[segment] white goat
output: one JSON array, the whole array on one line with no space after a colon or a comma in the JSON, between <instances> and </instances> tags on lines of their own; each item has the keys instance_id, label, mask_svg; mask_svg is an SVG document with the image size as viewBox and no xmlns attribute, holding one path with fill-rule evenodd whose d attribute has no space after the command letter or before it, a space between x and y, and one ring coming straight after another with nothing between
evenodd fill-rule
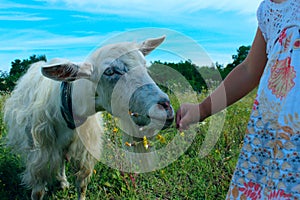
<instances>
[{"instance_id":1,"label":"white goat","mask_svg":"<svg viewBox=\"0 0 300 200\"><path fill-rule=\"evenodd\" d=\"M61 183L61 187L66 189L69 185L65 173L65 159L73 161L78 170L76 182L78 193L78 199L84 200L89 179L93 171L94 166L101 154L101 136L103 132L101 115L95 112L106 110L137 127L141 130L147 126L147 130L159 129L172 123L174 115L167 95L158 88L148 74L144 57L162 43L164 37L154 39L148 39L141 44L130 42L109 45L98 49L82 64L75 64L64 60L56 59L49 63L39 62L32 65L28 71L20 80L5 105L4 117L8 128L8 143L16 153L21 154L24 159L26 168L21 181L32 190L31 199L43 199L46 185L51 183L55 178ZM140 139L143 135L138 134L133 137ZM83 143L81 136L85 138ZM134 115L131 113L139 113Z\"/></svg>"}]
</instances>

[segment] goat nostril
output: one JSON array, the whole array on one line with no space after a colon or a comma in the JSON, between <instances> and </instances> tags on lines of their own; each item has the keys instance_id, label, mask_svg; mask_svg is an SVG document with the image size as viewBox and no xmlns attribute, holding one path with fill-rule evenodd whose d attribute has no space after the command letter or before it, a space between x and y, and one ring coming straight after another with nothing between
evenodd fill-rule
<instances>
[{"instance_id":1,"label":"goat nostril","mask_svg":"<svg viewBox=\"0 0 300 200\"><path fill-rule=\"evenodd\" d=\"M162 106L164 109L168 110L170 107L170 101L165 99L158 102L158 104Z\"/></svg>"}]
</instances>

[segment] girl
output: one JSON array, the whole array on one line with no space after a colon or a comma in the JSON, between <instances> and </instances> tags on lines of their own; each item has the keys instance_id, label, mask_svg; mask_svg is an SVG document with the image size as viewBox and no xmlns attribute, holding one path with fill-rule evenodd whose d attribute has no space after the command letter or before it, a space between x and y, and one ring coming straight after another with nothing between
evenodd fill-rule
<instances>
[{"instance_id":1,"label":"girl","mask_svg":"<svg viewBox=\"0 0 300 200\"><path fill-rule=\"evenodd\" d=\"M179 130L187 129L190 124L203 120L239 100L259 85L257 95L255 100L237 165L230 186L227 199L300 199L300 73L300 0L263 0L257 10L258 28L250 51L246 59L232 71L218 88L202 102L198 104L183 103L176 114L176 122Z\"/></svg>"}]
</instances>

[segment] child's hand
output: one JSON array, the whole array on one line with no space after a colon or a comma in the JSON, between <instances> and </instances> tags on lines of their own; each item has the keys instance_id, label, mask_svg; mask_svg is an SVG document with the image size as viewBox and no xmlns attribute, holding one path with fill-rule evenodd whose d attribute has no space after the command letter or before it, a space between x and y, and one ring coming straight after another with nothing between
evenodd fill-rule
<instances>
[{"instance_id":1,"label":"child's hand","mask_svg":"<svg viewBox=\"0 0 300 200\"><path fill-rule=\"evenodd\" d=\"M196 123L200 121L200 113L199 104L183 103L177 111L176 114L176 126L180 131L188 129L190 125Z\"/></svg>"}]
</instances>

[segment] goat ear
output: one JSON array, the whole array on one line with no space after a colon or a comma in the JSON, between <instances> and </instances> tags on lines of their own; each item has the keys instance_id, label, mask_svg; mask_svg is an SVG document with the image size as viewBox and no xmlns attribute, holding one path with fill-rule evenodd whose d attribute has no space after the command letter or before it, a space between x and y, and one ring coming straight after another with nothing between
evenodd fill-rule
<instances>
[{"instance_id":1,"label":"goat ear","mask_svg":"<svg viewBox=\"0 0 300 200\"><path fill-rule=\"evenodd\" d=\"M74 81L74 80L83 78L88 79L90 78L92 74L93 68L92 64L88 63L76 64L68 62L64 63L56 63L48 65L43 66L41 70L42 74L46 77L57 81Z\"/></svg>"},{"instance_id":2,"label":"goat ear","mask_svg":"<svg viewBox=\"0 0 300 200\"><path fill-rule=\"evenodd\" d=\"M150 53L165 40L165 36L161 36L163 37L155 38L151 38L144 41L141 45L139 49L143 54L145 56L149 54Z\"/></svg>"}]
</instances>

